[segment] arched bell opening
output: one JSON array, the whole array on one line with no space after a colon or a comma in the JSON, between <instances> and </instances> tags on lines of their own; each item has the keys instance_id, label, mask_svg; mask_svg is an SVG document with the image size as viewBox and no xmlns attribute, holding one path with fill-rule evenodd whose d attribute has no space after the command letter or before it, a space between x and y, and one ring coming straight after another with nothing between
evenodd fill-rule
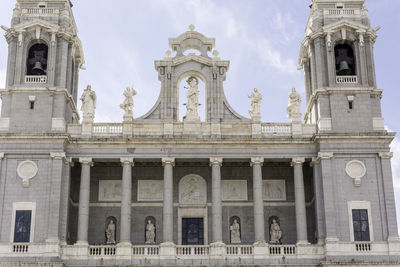
<instances>
[{"instance_id":1,"label":"arched bell opening","mask_svg":"<svg viewBox=\"0 0 400 267\"><path fill-rule=\"evenodd\" d=\"M179 90L178 112L180 121L206 121L206 96L205 79L201 76L199 74L190 72L182 75L178 82Z\"/></svg>"},{"instance_id":2,"label":"arched bell opening","mask_svg":"<svg viewBox=\"0 0 400 267\"><path fill-rule=\"evenodd\" d=\"M335 53L336 75L338 76L352 76L356 75L356 66L354 54L354 51L351 45L350 45L346 43L342 44L339 44L335 45Z\"/></svg>"},{"instance_id":3,"label":"arched bell opening","mask_svg":"<svg viewBox=\"0 0 400 267\"><path fill-rule=\"evenodd\" d=\"M42 43L36 43L31 46L28 53L27 64L27 75L38 76L48 75L47 74L48 52L48 47L46 44Z\"/></svg>"}]
</instances>

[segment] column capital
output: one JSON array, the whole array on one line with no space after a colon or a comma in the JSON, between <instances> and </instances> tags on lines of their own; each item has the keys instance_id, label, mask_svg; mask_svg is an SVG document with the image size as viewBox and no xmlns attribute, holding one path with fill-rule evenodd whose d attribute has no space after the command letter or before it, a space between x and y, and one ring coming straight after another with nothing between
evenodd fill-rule
<instances>
[{"instance_id":1,"label":"column capital","mask_svg":"<svg viewBox=\"0 0 400 267\"><path fill-rule=\"evenodd\" d=\"M257 164L261 165L264 161L264 158L262 157L251 157L251 161L250 165L252 166Z\"/></svg>"},{"instance_id":2,"label":"column capital","mask_svg":"<svg viewBox=\"0 0 400 267\"><path fill-rule=\"evenodd\" d=\"M312 167L318 164L320 164L320 162L321 158L319 157L313 157L310 163L311 168Z\"/></svg>"},{"instance_id":3,"label":"column capital","mask_svg":"<svg viewBox=\"0 0 400 267\"><path fill-rule=\"evenodd\" d=\"M73 162L71 157L64 157L64 163L70 165L71 167L74 166L74 162Z\"/></svg>"},{"instance_id":4,"label":"column capital","mask_svg":"<svg viewBox=\"0 0 400 267\"><path fill-rule=\"evenodd\" d=\"M93 166L93 162L91 157L81 157L83 158L79 158L79 162L84 165L88 165Z\"/></svg>"},{"instance_id":5,"label":"column capital","mask_svg":"<svg viewBox=\"0 0 400 267\"><path fill-rule=\"evenodd\" d=\"M66 156L65 152L50 152L50 157L55 160L57 159L60 160L66 158Z\"/></svg>"},{"instance_id":6,"label":"column capital","mask_svg":"<svg viewBox=\"0 0 400 267\"><path fill-rule=\"evenodd\" d=\"M170 165L174 166L175 164L175 158L171 157L165 157L167 158L162 158L162 166L169 165Z\"/></svg>"},{"instance_id":7,"label":"column capital","mask_svg":"<svg viewBox=\"0 0 400 267\"><path fill-rule=\"evenodd\" d=\"M1 161L4 157L5 153L4 152L0 152L0 159Z\"/></svg>"},{"instance_id":8,"label":"column capital","mask_svg":"<svg viewBox=\"0 0 400 267\"><path fill-rule=\"evenodd\" d=\"M393 152L380 152L378 153L380 158L385 159L391 159L393 156Z\"/></svg>"},{"instance_id":9,"label":"column capital","mask_svg":"<svg viewBox=\"0 0 400 267\"><path fill-rule=\"evenodd\" d=\"M318 158L323 159L331 159L333 156L333 152L318 152Z\"/></svg>"},{"instance_id":10,"label":"column capital","mask_svg":"<svg viewBox=\"0 0 400 267\"><path fill-rule=\"evenodd\" d=\"M218 165L221 166L223 162L223 158L221 157L210 157L210 166L214 165Z\"/></svg>"},{"instance_id":11,"label":"column capital","mask_svg":"<svg viewBox=\"0 0 400 267\"><path fill-rule=\"evenodd\" d=\"M134 158L125 157L121 157L123 158L120 158L120 163L121 161L122 165L132 165L133 167L134 163Z\"/></svg>"},{"instance_id":12,"label":"column capital","mask_svg":"<svg viewBox=\"0 0 400 267\"><path fill-rule=\"evenodd\" d=\"M292 166L294 166L296 164L303 164L305 162L305 158L299 157L294 157L296 158L292 158L291 165Z\"/></svg>"}]
</instances>

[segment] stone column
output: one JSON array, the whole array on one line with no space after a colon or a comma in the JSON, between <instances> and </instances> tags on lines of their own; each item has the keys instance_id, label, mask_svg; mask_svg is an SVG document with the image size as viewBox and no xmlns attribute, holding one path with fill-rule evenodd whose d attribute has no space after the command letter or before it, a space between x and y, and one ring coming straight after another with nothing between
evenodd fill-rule
<instances>
[{"instance_id":1,"label":"stone column","mask_svg":"<svg viewBox=\"0 0 400 267\"><path fill-rule=\"evenodd\" d=\"M131 201L132 195L131 197L132 191L132 174L133 158L121 158L120 160L122 164L123 171L122 176L122 189L121 206L120 239L120 243L127 244L131 245Z\"/></svg>"},{"instance_id":2,"label":"stone column","mask_svg":"<svg viewBox=\"0 0 400 267\"><path fill-rule=\"evenodd\" d=\"M4 159L5 154L3 153L5 152L0 152L0 195L3 196L5 195L5 190L6 172L6 168L2 166L6 166L6 159ZM3 207L4 205L4 197L0 197L0 206ZM4 210L2 207L0 210L0 218L3 218L3 214ZM4 229L2 227L2 220L0 220L0 229ZM1 233L0 236L1 238Z\"/></svg>"},{"instance_id":3,"label":"stone column","mask_svg":"<svg viewBox=\"0 0 400 267\"><path fill-rule=\"evenodd\" d=\"M90 167L93 166L92 158L79 158L79 162L81 163L81 176L80 187L79 200L78 223L77 240L77 244L86 245L88 244L88 236L89 214L90 187Z\"/></svg>"},{"instance_id":4,"label":"stone column","mask_svg":"<svg viewBox=\"0 0 400 267\"><path fill-rule=\"evenodd\" d=\"M213 229L212 233L213 233L212 237L213 243L223 243L222 238L222 216L221 193L221 167L223 160L222 158L212 157L210 160L210 164L212 168L212 225Z\"/></svg>"},{"instance_id":5,"label":"stone column","mask_svg":"<svg viewBox=\"0 0 400 267\"><path fill-rule=\"evenodd\" d=\"M163 203L163 243L173 243L173 167L175 163L175 158L163 158L162 163L164 167L164 180Z\"/></svg>"},{"instance_id":6,"label":"stone column","mask_svg":"<svg viewBox=\"0 0 400 267\"><path fill-rule=\"evenodd\" d=\"M264 159L260 157L252 157L251 160L251 165L253 168L253 190L254 224L254 231L255 243L265 243L264 220L264 207L262 191L262 166Z\"/></svg>"},{"instance_id":7,"label":"stone column","mask_svg":"<svg viewBox=\"0 0 400 267\"><path fill-rule=\"evenodd\" d=\"M72 163L72 158L68 157L67 157L63 159L65 160L63 165L64 171L63 177L61 183L61 188L60 217L60 239L61 245L66 245L67 243L68 226L69 210L70 188L71 173L71 169L74 165L73 161Z\"/></svg>"},{"instance_id":8,"label":"stone column","mask_svg":"<svg viewBox=\"0 0 400 267\"><path fill-rule=\"evenodd\" d=\"M48 209L49 214L47 228L47 236L46 243L59 243L59 230L60 214L61 192L61 187L63 178L63 160L66 156L64 152L50 152L51 164L51 181L50 185L49 210Z\"/></svg>"},{"instance_id":9,"label":"stone column","mask_svg":"<svg viewBox=\"0 0 400 267\"><path fill-rule=\"evenodd\" d=\"M304 158L292 158L292 165L294 168L294 176L295 198L296 221L297 243L308 243L307 232L306 210L305 201L304 183L303 178L303 171L302 166L304 162Z\"/></svg>"}]
</instances>

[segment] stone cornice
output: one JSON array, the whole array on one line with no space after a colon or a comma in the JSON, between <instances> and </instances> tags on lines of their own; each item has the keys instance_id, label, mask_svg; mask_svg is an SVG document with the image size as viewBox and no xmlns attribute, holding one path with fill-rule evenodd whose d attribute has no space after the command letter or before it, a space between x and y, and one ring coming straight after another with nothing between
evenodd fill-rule
<instances>
[{"instance_id":1,"label":"stone cornice","mask_svg":"<svg viewBox=\"0 0 400 267\"><path fill-rule=\"evenodd\" d=\"M189 55L176 58L172 58L168 60L156 60L155 63L155 68L157 71L159 67L164 67L169 65L173 66L177 66L182 64L186 62L193 61L209 66L215 66L213 65L224 67L226 67L228 71L230 62L229 60L213 60L212 58L208 58L193 54L189 54Z\"/></svg>"}]
</instances>

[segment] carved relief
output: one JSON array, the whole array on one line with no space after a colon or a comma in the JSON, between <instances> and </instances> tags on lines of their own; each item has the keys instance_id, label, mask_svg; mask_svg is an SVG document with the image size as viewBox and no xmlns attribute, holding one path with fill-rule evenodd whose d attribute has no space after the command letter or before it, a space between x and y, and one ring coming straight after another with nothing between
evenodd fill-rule
<instances>
[{"instance_id":1,"label":"carved relief","mask_svg":"<svg viewBox=\"0 0 400 267\"><path fill-rule=\"evenodd\" d=\"M248 200L247 191L247 180L222 180L222 200L229 201L239 201Z\"/></svg>"},{"instance_id":2,"label":"carved relief","mask_svg":"<svg viewBox=\"0 0 400 267\"><path fill-rule=\"evenodd\" d=\"M161 180L138 180L138 195L138 201L162 201L163 199L163 181Z\"/></svg>"},{"instance_id":3,"label":"carved relief","mask_svg":"<svg viewBox=\"0 0 400 267\"><path fill-rule=\"evenodd\" d=\"M346 165L345 170L348 176L354 179L354 185L356 186L360 186L361 184L361 179L366 173L366 168L363 162L356 160L351 160L353 161L349 161Z\"/></svg>"},{"instance_id":4,"label":"carved relief","mask_svg":"<svg viewBox=\"0 0 400 267\"><path fill-rule=\"evenodd\" d=\"M266 200L286 200L286 195L285 180L263 180L263 199Z\"/></svg>"},{"instance_id":5,"label":"carved relief","mask_svg":"<svg viewBox=\"0 0 400 267\"><path fill-rule=\"evenodd\" d=\"M191 174L182 178L179 183L179 202L183 204L205 204L206 202L206 182L201 176L193 174Z\"/></svg>"},{"instance_id":6,"label":"carved relief","mask_svg":"<svg viewBox=\"0 0 400 267\"><path fill-rule=\"evenodd\" d=\"M121 180L100 180L99 183L99 190L98 197L99 201L121 201L121 193L122 189Z\"/></svg>"},{"instance_id":7,"label":"carved relief","mask_svg":"<svg viewBox=\"0 0 400 267\"><path fill-rule=\"evenodd\" d=\"M24 161L20 162L17 168L17 172L18 176L22 179L22 183L23 187L28 187L29 185L29 180L36 176L37 172L38 172L38 168L36 163L28 160L29 161Z\"/></svg>"}]
</instances>

